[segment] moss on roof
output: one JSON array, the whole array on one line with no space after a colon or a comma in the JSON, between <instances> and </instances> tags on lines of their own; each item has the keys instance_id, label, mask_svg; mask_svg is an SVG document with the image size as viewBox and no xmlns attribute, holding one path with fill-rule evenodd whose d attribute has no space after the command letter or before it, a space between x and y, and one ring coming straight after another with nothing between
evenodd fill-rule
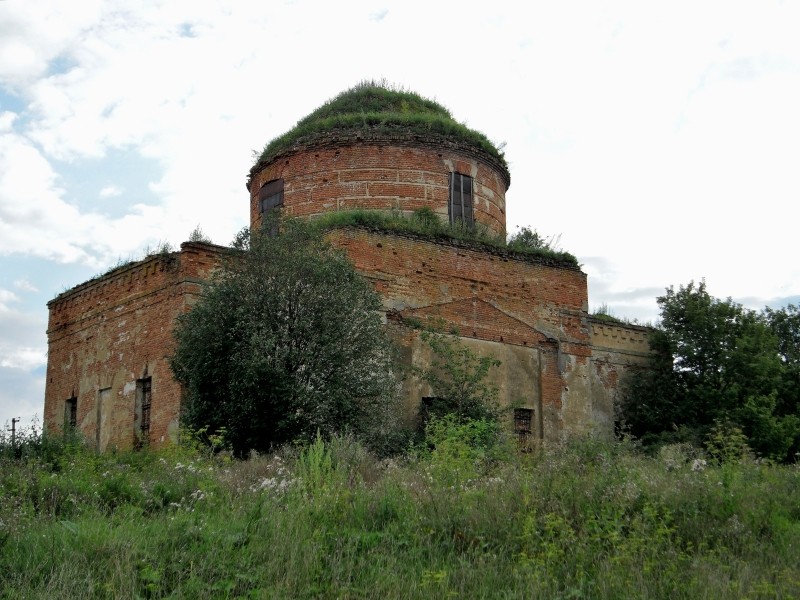
<instances>
[{"instance_id":1,"label":"moss on roof","mask_svg":"<svg viewBox=\"0 0 800 600\"><path fill-rule=\"evenodd\" d=\"M320 136L337 130L350 133L367 132L377 136L400 136L407 134L416 138L428 136L433 140L445 137L468 146L493 159L503 168L508 179L507 164L501 151L483 134L471 129L456 121L445 107L413 92L390 88L385 84L372 81L364 81L334 97L297 123L291 130L269 142L261 153L251 171L251 177L264 165L297 144L310 143Z\"/></svg>"}]
</instances>

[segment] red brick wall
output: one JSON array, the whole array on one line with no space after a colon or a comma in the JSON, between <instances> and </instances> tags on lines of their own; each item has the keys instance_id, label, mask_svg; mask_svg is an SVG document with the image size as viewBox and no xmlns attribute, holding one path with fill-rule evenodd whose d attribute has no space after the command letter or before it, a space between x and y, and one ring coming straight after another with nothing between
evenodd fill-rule
<instances>
[{"instance_id":1,"label":"red brick wall","mask_svg":"<svg viewBox=\"0 0 800 600\"><path fill-rule=\"evenodd\" d=\"M541 372L524 378L538 380L545 437L556 438L568 427L588 428L588 423L565 423L561 408L568 403L580 420L590 409L575 411L576 407L592 402L584 385L571 386L573 379L590 375L585 369L591 356L590 333L586 319L588 300L586 275L578 269L548 265L534 259L499 250L493 251L459 242L432 241L409 235L388 234L353 228L333 230L328 237L335 245L344 249L360 272L373 282L381 295L386 309L399 320L410 319L424 321L429 318L443 319L448 326L454 326L462 337L540 349ZM501 394L512 399L516 390L501 390Z\"/></svg>"},{"instance_id":2,"label":"red brick wall","mask_svg":"<svg viewBox=\"0 0 800 600\"><path fill-rule=\"evenodd\" d=\"M346 251L358 270L376 286L390 319L401 324L438 318L458 329L460 336L489 343L485 348L525 348L524 356L538 356L524 372L506 373L506 399L523 396L535 400L539 434L552 440L566 432L591 430L593 419L609 430L615 381L601 377L591 369L592 348L587 313L587 278L579 269L557 266L504 251L474 246L464 242L433 241L411 235L347 228L330 231L329 240ZM146 375L152 377L153 402L150 439L156 445L174 434L180 409L180 388L172 378L168 363L175 317L188 309L220 257L221 248L203 244L184 244L180 253L149 258L72 289L50 302L49 347L44 423L49 431L59 431L63 424L65 401L74 394L78 397L78 427L89 440L99 440L100 449L130 447L134 442L136 380ZM402 327L409 359L414 361L416 331ZM419 400L420 387L408 387L407 407ZM101 407L100 436L97 428L98 399L106 388L106 405ZM608 360L615 359L620 349L607 349ZM528 386L521 393L515 386Z\"/></svg>"},{"instance_id":3,"label":"red brick wall","mask_svg":"<svg viewBox=\"0 0 800 600\"><path fill-rule=\"evenodd\" d=\"M473 298L484 301L514 319L540 332L543 336L561 340L572 354L588 355L589 332L585 321L588 302L586 275L578 269L544 264L534 259L501 250L494 251L459 242L433 241L411 235L387 234L354 228L332 230L328 237L336 246L344 248L359 271L374 282L388 310L399 310L445 304ZM475 313L476 326L489 327L486 314L479 313ZM495 324L494 341L500 341L504 331ZM504 341L516 343L510 331L510 339Z\"/></svg>"},{"instance_id":4,"label":"red brick wall","mask_svg":"<svg viewBox=\"0 0 800 600\"><path fill-rule=\"evenodd\" d=\"M444 220L448 219L449 173L459 172L473 177L474 208L475 220L496 233L506 232L505 204L506 181L503 174L494 167L476 158L450 150L410 146L376 145L343 146L335 148L305 149L273 161L255 175L250 185L251 201L251 223L254 229L261 225L261 217L258 196L261 186L268 181L284 178L284 214L297 217L312 216L331 211L355 209L396 210L409 213L423 207L428 207L441 215Z\"/></svg>"},{"instance_id":5,"label":"red brick wall","mask_svg":"<svg viewBox=\"0 0 800 600\"><path fill-rule=\"evenodd\" d=\"M150 441L157 444L166 440L176 431L180 402L180 387L173 379L166 358L171 353L173 321L200 291L200 283L219 260L220 247L187 242L180 253L155 256L116 270L106 276L83 284L61 295L49 303L48 347L49 351L45 395L44 424L48 431L60 431L63 425L65 401L73 395L78 398L77 426L87 439L99 443L101 449L130 447L134 441L134 417L137 378L152 377L152 402ZM98 398L106 397L100 411L101 425L98 432Z\"/></svg>"}]
</instances>

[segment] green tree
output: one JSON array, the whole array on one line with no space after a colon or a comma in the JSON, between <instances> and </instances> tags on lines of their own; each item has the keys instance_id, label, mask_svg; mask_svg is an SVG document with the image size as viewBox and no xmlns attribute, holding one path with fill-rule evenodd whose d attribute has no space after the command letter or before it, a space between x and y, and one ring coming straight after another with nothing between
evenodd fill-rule
<instances>
[{"instance_id":1,"label":"green tree","mask_svg":"<svg viewBox=\"0 0 800 600\"><path fill-rule=\"evenodd\" d=\"M229 441L237 455L302 438L311 440L318 430L324 436L347 429L368 437L376 421L383 421L390 413L395 390L390 343L380 320L380 300L371 285L358 274L344 254L332 248L311 225L289 219L282 222L280 236L240 233L230 254L191 311L179 317L175 332L176 347L170 361L174 374L186 391L182 419L191 428L208 427L213 433L225 427Z\"/></svg>"},{"instance_id":2,"label":"green tree","mask_svg":"<svg viewBox=\"0 0 800 600\"><path fill-rule=\"evenodd\" d=\"M784 368L777 400L776 411L783 415L800 415L800 307L789 303L785 308L777 309L765 308L764 315L778 341L778 351ZM793 445L790 451L790 456L796 456L800 451L800 425L796 431Z\"/></svg>"},{"instance_id":3,"label":"green tree","mask_svg":"<svg viewBox=\"0 0 800 600\"><path fill-rule=\"evenodd\" d=\"M461 420L479 420L496 421L498 417L497 401L499 392L497 387L486 380L491 369L500 365L500 361L491 356L481 356L472 351L455 337L432 331L423 331L421 335L422 340L429 344L433 352L433 360L425 369L417 369L417 374L430 385L432 392L432 400L430 405L421 407L424 421L430 416L441 417L445 415L452 415Z\"/></svg>"},{"instance_id":4,"label":"green tree","mask_svg":"<svg viewBox=\"0 0 800 600\"><path fill-rule=\"evenodd\" d=\"M754 450L761 455L784 460L795 438L798 425L797 412L783 410L781 396L786 367L779 353L779 339L765 315L744 308L730 299L720 300L708 294L705 283L691 283L676 290L671 287L657 300L661 310L661 325L651 335L651 347L654 353L649 369L641 371L632 378L622 403L622 418L631 432L646 441L704 441L717 421L728 421L742 428Z\"/></svg>"}]
</instances>

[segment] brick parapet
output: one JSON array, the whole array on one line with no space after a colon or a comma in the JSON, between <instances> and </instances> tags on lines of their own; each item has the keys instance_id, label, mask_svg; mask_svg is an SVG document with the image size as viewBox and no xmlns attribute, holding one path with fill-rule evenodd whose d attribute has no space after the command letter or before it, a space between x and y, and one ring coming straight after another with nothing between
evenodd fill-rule
<instances>
[{"instance_id":1,"label":"brick parapet","mask_svg":"<svg viewBox=\"0 0 800 600\"><path fill-rule=\"evenodd\" d=\"M349 227L333 230L327 234L333 244L344 249L359 271L374 282L388 311L439 305L469 298L483 299L508 316L551 337L579 345L589 345L589 333L583 321L588 301L585 274L576 268L554 267L527 256L477 248L457 241L433 240L400 233L381 232L362 228Z\"/></svg>"},{"instance_id":2,"label":"brick parapet","mask_svg":"<svg viewBox=\"0 0 800 600\"><path fill-rule=\"evenodd\" d=\"M652 329L648 327L631 324L619 323L613 323L588 317L591 328L591 342L596 351L606 351L645 359L649 357L651 352L649 343L649 339Z\"/></svg>"}]
</instances>

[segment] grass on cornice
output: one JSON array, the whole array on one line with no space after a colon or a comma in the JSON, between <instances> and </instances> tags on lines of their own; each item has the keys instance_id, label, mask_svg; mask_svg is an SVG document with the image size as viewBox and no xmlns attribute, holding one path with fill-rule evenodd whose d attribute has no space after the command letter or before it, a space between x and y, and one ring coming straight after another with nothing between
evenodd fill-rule
<instances>
[{"instance_id":1,"label":"grass on cornice","mask_svg":"<svg viewBox=\"0 0 800 600\"><path fill-rule=\"evenodd\" d=\"M507 165L503 153L484 135L454 120L449 111L441 105L412 92L390 88L383 82L364 81L332 99L298 122L294 128L269 142L259 156L251 172L297 143L316 135L338 130L345 131L361 130L383 135L401 134L443 136L468 144L494 158L507 169Z\"/></svg>"},{"instance_id":2,"label":"grass on cornice","mask_svg":"<svg viewBox=\"0 0 800 600\"><path fill-rule=\"evenodd\" d=\"M543 248L509 248L505 236L497 234L478 224L472 229L465 226L452 225L445 223L430 209L420 209L410 216L399 212L383 212L371 210L357 210L339 211L327 213L314 220L314 224L322 229L329 229L348 226L367 227L379 230L414 234L432 239L447 240L457 240L503 250L520 255L536 257L574 268L580 267L575 256L567 252L550 250Z\"/></svg>"}]
</instances>

